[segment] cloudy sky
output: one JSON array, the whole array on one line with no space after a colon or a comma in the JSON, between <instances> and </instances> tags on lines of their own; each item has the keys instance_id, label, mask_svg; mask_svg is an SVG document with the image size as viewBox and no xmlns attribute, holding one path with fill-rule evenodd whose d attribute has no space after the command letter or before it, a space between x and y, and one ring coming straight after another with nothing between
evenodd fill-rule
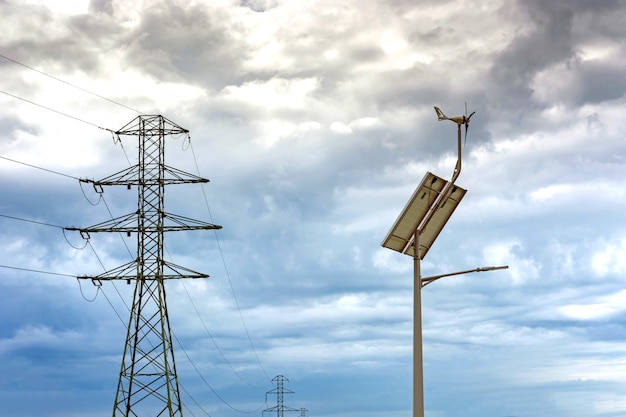
<instances>
[{"instance_id":1,"label":"cloudy sky","mask_svg":"<svg viewBox=\"0 0 626 417\"><path fill-rule=\"evenodd\" d=\"M424 276L494 265L511 265L508 270L446 278L423 289L424 380L426 417L605 417L626 415L626 225L624 114L626 110L626 2L619 0L490 1L416 0L187 0L0 0L0 247L0 414L4 417L49 416L99 416L111 414L132 294L125 282L106 282L100 289L74 276L102 273L132 260L136 238L94 233L88 242L59 226L86 227L136 210L136 191L107 187L102 197L77 178L101 179L137 162L137 141L130 136L117 143L111 134L141 114L161 114L190 131L191 139L171 137L166 146L166 164L211 179L207 185L179 185L166 188L167 211L223 225L223 230L167 234L167 259L211 276L207 280L168 281L167 290L185 415L223 417L260 414L276 404L271 378L287 376L285 406L306 410L309 417L399 417L411 414L412 314L412 259L379 245L426 171L449 179L456 159L456 126L436 119L435 104L450 116L476 110L463 151L463 169L457 183L469 191L421 265Z\"/></svg>"}]
</instances>

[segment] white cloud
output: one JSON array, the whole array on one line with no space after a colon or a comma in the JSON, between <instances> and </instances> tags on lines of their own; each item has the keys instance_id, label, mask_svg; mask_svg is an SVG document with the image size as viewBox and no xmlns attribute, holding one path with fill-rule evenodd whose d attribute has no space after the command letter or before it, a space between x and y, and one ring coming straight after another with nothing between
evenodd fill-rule
<instances>
[{"instance_id":1,"label":"white cloud","mask_svg":"<svg viewBox=\"0 0 626 417\"><path fill-rule=\"evenodd\" d=\"M626 253L626 239L623 238L616 241L608 242L592 254L591 259L591 266L594 272L599 276L605 276L611 274L622 274L626 272L626 256L623 255Z\"/></svg>"},{"instance_id":2,"label":"white cloud","mask_svg":"<svg viewBox=\"0 0 626 417\"><path fill-rule=\"evenodd\" d=\"M331 123L330 127L330 131L342 135L348 135L352 133L353 133L352 129L347 125L342 122L338 121L335 121Z\"/></svg>"},{"instance_id":3,"label":"white cloud","mask_svg":"<svg viewBox=\"0 0 626 417\"><path fill-rule=\"evenodd\" d=\"M534 191L529 195L532 199L540 201L551 199L565 194L565 195L573 193L575 189L573 185L567 184L561 184L559 185L551 185Z\"/></svg>"},{"instance_id":4,"label":"white cloud","mask_svg":"<svg viewBox=\"0 0 626 417\"><path fill-rule=\"evenodd\" d=\"M349 128L356 131L366 131L374 129L383 126L383 122L379 118L375 117L365 117L354 120L349 123Z\"/></svg>"},{"instance_id":5,"label":"white cloud","mask_svg":"<svg viewBox=\"0 0 626 417\"><path fill-rule=\"evenodd\" d=\"M379 248L374 254L372 260L375 267L380 270L382 274L391 272L394 273L407 273L413 270L413 262L405 255L399 254L385 248Z\"/></svg>"},{"instance_id":6,"label":"white cloud","mask_svg":"<svg viewBox=\"0 0 626 417\"><path fill-rule=\"evenodd\" d=\"M593 320L604 319L622 313L626 310L625 301L626 303L626 291L621 291L611 295L598 298L599 297L591 297L590 302L586 304L577 304L565 305L560 308L561 313L567 317L579 320Z\"/></svg>"},{"instance_id":7,"label":"white cloud","mask_svg":"<svg viewBox=\"0 0 626 417\"><path fill-rule=\"evenodd\" d=\"M90 0L26 0L25 3L30 4L36 5L43 6L56 13L67 14L71 15L74 14L82 14L87 13Z\"/></svg>"},{"instance_id":8,"label":"white cloud","mask_svg":"<svg viewBox=\"0 0 626 417\"><path fill-rule=\"evenodd\" d=\"M309 101L309 97L316 91L319 86L319 81L315 78L294 79L272 78L266 82L260 81L255 81L247 82L240 86L228 86L223 89L221 96L225 99L253 105L268 111L279 109L304 109Z\"/></svg>"},{"instance_id":9,"label":"white cloud","mask_svg":"<svg viewBox=\"0 0 626 417\"><path fill-rule=\"evenodd\" d=\"M541 264L532 258L521 256L517 253L526 252L522 243L517 241L511 241L507 242L502 242L485 247L482 252L484 261L490 265L509 265L508 274L510 274L513 283L517 285L527 284L541 277Z\"/></svg>"}]
</instances>

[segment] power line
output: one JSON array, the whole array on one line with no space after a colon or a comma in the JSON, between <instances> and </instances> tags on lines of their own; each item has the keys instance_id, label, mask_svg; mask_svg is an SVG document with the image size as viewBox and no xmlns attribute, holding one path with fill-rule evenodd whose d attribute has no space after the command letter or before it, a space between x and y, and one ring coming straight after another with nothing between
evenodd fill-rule
<instances>
[{"instance_id":1,"label":"power line","mask_svg":"<svg viewBox=\"0 0 626 417\"><path fill-rule=\"evenodd\" d=\"M233 407L210 386L188 354L174 333L173 335L194 369L205 383L218 398L228 406L237 412L246 413L251 413L259 410L258 409L250 412L239 410ZM0 217L42 225L63 229L63 227L43 222L40 222L8 215L0 214ZM71 277L77 277L74 275L64 274L23 268L4 265L0 265L0 267L19 270ZM123 325L126 324L102 288L98 285L98 291L101 291L110 306ZM100 257L88 239L87 244L91 249L101 267L106 271L106 269ZM185 390L187 394L196 405L207 415L209 415L197 402L190 393ZM124 299L115 285L114 288L128 310L130 310ZM186 293L190 299L195 310L199 313L185 286ZM81 286L80 291L84 299L90 302L94 301L95 297L90 300L85 297ZM220 349L223 358L233 370L232 366L226 359ZM203 326L207 332L206 324L202 321ZM209 336L213 339L212 335L209 332ZM235 371L238 376L240 375Z\"/></svg>"},{"instance_id":2,"label":"power line","mask_svg":"<svg viewBox=\"0 0 626 417\"><path fill-rule=\"evenodd\" d=\"M62 112L51 108L23 98L7 92L0 90L0 93L10 96L17 99L28 103L45 109L64 116L98 128L104 130L114 133L111 129L105 128L100 126L96 124Z\"/></svg>"},{"instance_id":3,"label":"power line","mask_svg":"<svg viewBox=\"0 0 626 417\"><path fill-rule=\"evenodd\" d=\"M217 397L226 405L230 408L240 413L254 413L260 409L248 411L239 410L233 406L211 387L182 345L180 341L172 330L174 337L185 354L190 363L202 380ZM86 299L81 286L80 290L81 294L86 301L93 302L101 291L107 302L123 325L124 321L102 287L98 285L96 295L93 299ZM42 225L59 228L65 231L65 228L61 226L8 215L0 214L0 217ZM200 318L205 329L216 345L222 356L226 362L241 379L241 377L234 369L217 345L201 317L189 293L185 286L185 290L193 306ZM76 275L63 274L9 266L5 265L0 265L0 267L35 272L72 277L76 277ZM182 384L180 384L182 389L187 395L205 415L210 416L209 414L185 388ZM85 246L89 245L93 253L100 265L106 272L106 268L89 239L87 237L87 242ZM76 178L64 174L49 170L29 164L24 164L32 167L73 178ZM128 310L129 308L114 282L113 284L116 292ZM102 198L109 213L113 218L113 216L104 198ZM128 253L132 256L129 248L124 239L122 239L127 249ZM189 408L185 406L188 412L193 414ZM10 160L15 162L22 163L18 161ZM82 249L73 246L76 249Z\"/></svg>"},{"instance_id":4,"label":"power line","mask_svg":"<svg viewBox=\"0 0 626 417\"><path fill-rule=\"evenodd\" d=\"M76 277L75 275L65 274L39 270L17 267L6 265L0 265L0 268L4 268L52 275L71 277ZM111 301L106 294L104 290L101 286L97 287L96 297L99 291L102 293L110 307L111 307L123 326L126 326L124 321ZM189 397L204 413L206 415L210 417L210 415L182 385L181 387ZM211 386L208 387L227 405L234 410L242 413L246 413L245 411L241 411L229 405ZM198 369L180 343L180 341L176 338L179 345L187 356L194 369L199 373ZM86 298L80 286L80 279L79 282L79 286L81 294L86 301L91 302L95 301L95 297L90 300ZM95 250L92 246L93 251L101 265L104 267L98 256L95 252ZM208 385L208 382L200 375L204 382ZM116 288L119 296L123 299L119 293ZM190 413L191 411L186 407ZM255 410L254 412L259 410Z\"/></svg>"},{"instance_id":5,"label":"power line","mask_svg":"<svg viewBox=\"0 0 626 417\"><path fill-rule=\"evenodd\" d=\"M96 294L90 299L86 297L83 291L81 281L80 279L77 279L78 284L81 295L85 301L90 302L90 303L95 301L98 295L101 290L101 286L97 286L96 289Z\"/></svg>"},{"instance_id":6,"label":"power line","mask_svg":"<svg viewBox=\"0 0 626 417\"><path fill-rule=\"evenodd\" d=\"M37 166L23 162L12 159L7 157L1 156L0 155L0 159L8 160L9 161L27 166L45 171L70 178L75 179L79 181L81 180L80 178L76 177L56 171L49 169Z\"/></svg>"},{"instance_id":7,"label":"power line","mask_svg":"<svg viewBox=\"0 0 626 417\"><path fill-rule=\"evenodd\" d=\"M130 110L142 115L142 112L138 110L88 90L49 74L20 62L0 53L0 57L31 70L60 82L77 89L94 96ZM101 129L109 131L114 134L116 133L111 130L101 127L95 124L61 112L44 106L33 102L3 91L0 92L9 95L13 97L41 107L54 112L97 127ZM130 161L120 140L120 145L124 153L126 158L130 166Z\"/></svg>"},{"instance_id":8,"label":"power line","mask_svg":"<svg viewBox=\"0 0 626 417\"><path fill-rule=\"evenodd\" d=\"M215 231L214 234L220 255L225 271L236 306L237 307L242 324L250 345L254 353L256 359L262 371L267 379L271 380L266 371L259 357L256 349L253 343L245 322L234 288L221 246L218 235ZM203 183L201 186L205 203L209 216L210 221L212 222L212 216L205 189ZM200 176L199 167L193 146L191 142L191 138L189 136L189 147L190 147L198 175Z\"/></svg>"},{"instance_id":9,"label":"power line","mask_svg":"<svg viewBox=\"0 0 626 417\"><path fill-rule=\"evenodd\" d=\"M22 63L14 59L8 57L0 53L0 57L5 59L11 62L31 70L55 80L99 98L128 109L139 114L143 113L140 111L113 100L95 93L71 83L46 73L42 71Z\"/></svg>"},{"instance_id":10,"label":"power line","mask_svg":"<svg viewBox=\"0 0 626 417\"><path fill-rule=\"evenodd\" d=\"M53 275L71 277L77 277L74 275L65 274L61 273L58 273L47 271L24 268L5 265L0 265L0 267L8 269L19 270L23 271L39 273Z\"/></svg>"},{"instance_id":11,"label":"power line","mask_svg":"<svg viewBox=\"0 0 626 417\"><path fill-rule=\"evenodd\" d=\"M124 321L111 301L101 287L98 285L96 295L93 299L87 299L84 294L79 280L79 290L84 299L90 302L96 301L97 294L101 291L110 306L122 324L124 324ZM57 113L86 123L114 133L112 130L103 128L97 125L38 104L33 102L16 96L12 94L1 91L1 92L10 96L27 102ZM0 156L0 158L34 168L40 169L45 171L77 180L82 184L83 180L79 178L48 169L29 164L9 158ZM65 232L65 228L61 226L51 224L7 215L0 214L0 217L42 225L59 228ZM74 275L57 273L46 271L37 270L25 268L15 267L7 265L0 265L0 267L5 268L40 273L71 277L77 277ZM180 384L182 388L188 396L206 415L210 417L209 413L205 410L187 390ZM87 238L87 243L90 247L96 258L102 267L106 271L101 259ZM114 288L118 295L122 300L127 309L129 309L116 286L114 284ZM197 367L185 352L191 364L198 373L200 372ZM236 410L226 402L210 387L213 392L224 402L232 408ZM110 210L105 200L105 204L110 215L111 214ZM128 157L122 145L127 161ZM130 250L124 241L128 251L130 255ZM193 414L189 408L185 406L190 413ZM101 193L99 202L103 197ZM205 382L207 381L200 375Z\"/></svg>"},{"instance_id":12,"label":"power line","mask_svg":"<svg viewBox=\"0 0 626 417\"><path fill-rule=\"evenodd\" d=\"M243 382L252 387L252 385L248 382L238 373L230 362L226 357L222 350L217 343L215 339L209 330L204 320L203 320L197 307L185 285L182 281L182 286L186 293L189 299L191 304L207 334L213 343L215 347L225 362L230 368L237 377Z\"/></svg>"},{"instance_id":13,"label":"power line","mask_svg":"<svg viewBox=\"0 0 626 417\"><path fill-rule=\"evenodd\" d=\"M53 79L57 81L97 97L133 111L139 114L142 113L138 110L130 107L118 102L85 89L41 71L1 54L0 53L0 57L21 66ZM255 348L253 344L242 314L230 277L221 248L219 245L219 239L218 241L219 249L226 272L235 301L240 316L243 324L244 329L257 360L263 371L266 377L269 378L262 365L259 358ZM59 111L34 102L4 91L0 90L0 94L1 93L8 95L12 97L26 102L56 113L73 119L93 126L103 130L106 130L114 134L116 133L110 129L104 128L98 125L68 114ZM75 179L82 181L82 180L78 178L42 168L33 165L22 163L25 165L62 175ZM101 261L92 245L88 242L88 243L103 268L105 268ZM223 402L236 411L243 412L232 407L227 403L214 391L213 391ZM207 209L209 209L209 214L210 216L210 211L207 198L203 188L204 197L207 205ZM62 227L39 222L33 222L34 223L57 227L64 229ZM121 321L121 318L111 303L105 295L105 297L120 319ZM198 371L198 370L189 357L185 351L185 353L194 368ZM226 361L232 369L232 365L227 361L220 349L222 356ZM28 221L25 219L21 219L8 216L3 217L15 218L13 219ZM2 157L3 158L14 162L21 163L21 162L12 160L8 158ZM198 166L197 161L194 154L193 156L196 163L196 169ZM122 148L127 159L128 160L125 150L122 145ZM203 324L208 334L208 330L203 321ZM195 403L195 400L187 393L190 397ZM130 252L128 246L126 246L128 251ZM118 295L122 298L118 290ZM199 316L199 313L194 305L198 314ZM241 378L237 372L235 373ZM73 276L72 274L67 276ZM209 336L213 337L209 333ZM209 385L209 388L213 389ZM205 410L201 410L204 411L208 415ZM114 286L116 290L118 289ZM191 298L187 292L190 299ZM193 147L192 152L193 154Z\"/></svg>"},{"instance_id":14,"label":"power line","mask_svg":"<svg viewBox=\"0 0 626 417\"><path fill-rule=\"evenodd\" d=\"M233 406L228 402L216 391L214 389L208 382L204 377L191 359L189 355L180 342L174 333L174 337L178 344L196 372L200 377L205 384L213 393L216 396L227 406L233 410L239 413L246 414L255 413L261 409L262 405L258 408L256 410L246 411L238 409Z\"/></svg>"},{"instance_id":15,"label":"power line","mask_svg":"<svg viewBox=\"0 0 626 417\"><path fill-rule=\"evenodd\" d=\"M43 222L41 222L33 220L21 218L16 217L2 214L0 214L0 217L2 217L20 221L26 222L43 225L57 228L64 229L62 226L55 225Z\"/></svg>"}]
</instances>

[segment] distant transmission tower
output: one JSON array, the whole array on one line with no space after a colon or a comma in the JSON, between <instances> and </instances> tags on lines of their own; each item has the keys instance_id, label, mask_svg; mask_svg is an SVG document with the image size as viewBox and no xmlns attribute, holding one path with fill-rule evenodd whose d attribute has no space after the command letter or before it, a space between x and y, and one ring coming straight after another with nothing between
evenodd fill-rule
<instances>
[{"instance_id":1,"label":"distant transmission tower","mask_svg":"<svg viewBox=\"0 0 626 417\"><path fill-rule=\"evenodd\" d=\"M267 400L267 394L277 394L277 405L273 407L263 410L262 415L265 415L265 413L277 413L277 417L284 417L284 412L295 412L300 410L284 406L284 393L292 394L293 391L284 388L284 381L290 381L286 377L282 375L278 375L272 379L272 382L276 384L276 388L266 393L266 402Z\"/></svg>"},{"instance_id":2,"label":"distant transmission tower","mask_svg":"<svg viewBox=\"0 0 626 417\"><path fill-rule=\"evenodd\" d=\"M190 230L220 229L220 226L165 212L164 199L165 185L208 182L208 180L165 165L165 137L171 135L189 134L187 130L158 115L141 115L116 132L117 136L124 135L138 136L139 147L138 164L94 183L94 188L101 190L101 186L115 185L138 186L138 211L86 228L66 228L80 231L84 237L93 232L120 232L137 234L137 256L135 260L97 276L79 276L98 284L104 280L116 280L135 281L135 287L112 417L147 416L183 417L176 370L172 337L166 302L164 279L204 278L209 276L168 262L164 258L164 232Z\"/></svg>"}]
</instances>

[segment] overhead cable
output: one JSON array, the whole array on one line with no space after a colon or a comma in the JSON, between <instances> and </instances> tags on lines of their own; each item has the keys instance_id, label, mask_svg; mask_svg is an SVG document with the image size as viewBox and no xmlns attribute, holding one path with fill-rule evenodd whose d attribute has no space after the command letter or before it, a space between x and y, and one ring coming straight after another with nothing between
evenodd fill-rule
<instances>
[{"instance_id":1,"label":"overhead cable","mask_svg":"<svg viewBox=\"0 0 626 417\"><path fill-rule=\"evenodd\" d=\"M71 277L75 277L75 275L66 274L40 270L31 269L27 268L16 267L7 265L0 265L0 267L9 269L25 271L52 275L63 276Z\"/></svg>"},{"instance_id":2,"label":"overhead cable","mask_svg":"<svg viewBox=\"0 0 626 417\"><path fill-rule=\"evenodd\" d=\"M8 160L9 161L27 166L45 171L52 173L81 181L81 179L73 176L56 171L26 163L2 156L0 156L0 159Z\"/></svg>"},{"instance_id":3,"label":"overhead cable","mask_svg":"<svg viewBox=\"0 0 626 417\"><path fill-rule=\"evenodd\" d=\"M259 357L256 349L253 343L244 319L234 288L219 239L218 235L214 230L214 234L220 255L230 287L241 321L250 345L254 353L256 359L262 371L267 379L271 381L271 379L268 375ZM203 184L201 184L205 203L209 216L210 221L213 222L207 195ZM198 176L200 174L199 167L193 146L190 137L189 139L189 147L191 150Z\"/></svg>"},{"instance_id":4,"label":"overhead cable","mask_svg":"<svg viewBox=\"0 0 626 417\"><path fill-rule=\"evenodd\" d=\"M5 59L11 62L31 70L55 80L99 98L108 101L112 103L123 107L140 114L142 113L140 111L108 98L100 95L88 90L51 75L32 67L22 63L14 59L8 57L0 53L0 57Z\"/></svg>"},{"instance_id":5,"label":"overhead cable","mask_svg":"<svg viewBox=\"0 0 626 417\"><path fill-rule=\"evenodd\" d=\"M45 109L83 123L91 125L100 129L114 133L114 131L110 129L102 127L96 124L62 112L51 108L23 98L7 92L0 90L0 93L10 96L17 99L28 103Z\"/></svg>"}]
</instances>

